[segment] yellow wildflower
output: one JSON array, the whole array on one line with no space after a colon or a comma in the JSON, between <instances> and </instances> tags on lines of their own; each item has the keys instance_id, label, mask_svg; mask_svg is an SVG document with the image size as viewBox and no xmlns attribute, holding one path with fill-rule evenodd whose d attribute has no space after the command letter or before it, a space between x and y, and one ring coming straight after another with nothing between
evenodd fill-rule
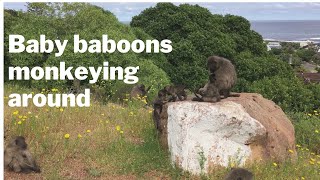
<instances>
[{"instance_id":1,"label":"yellow wildflower","mask_svg":"<svg viewBox=\"0 0 320 180\"><path fill-rule=\"evenodd\" d=\"M294 151L290 149L288 151L292 154Z\"/></svg>"},{"instance_id":2,"label":"yellow wildflower","mask_svg":"<svg viewBox=\"0 0 320 180\"><path fill-rule=\"evenodd\" d=\"M86 130L87 133L90 133L92 131L90 130Z\"/></svg>"},{"instance_id":3,"label":"yellow wildflower","mask_svg":"<svg viewBox=\"0 0 320 180\"><path fill-rule=\"evenodd\" d=\"M29 110L28 114L32 114Z\"/></svg>"},{"instance_id":4,"label":"yellow wildflower","mask_svg":"<svg viewBox=\"0 0 320 180\"><path fill-rule=\"evenodd\" d=\"M305 180L305 178L303 177L301 177L301 180Z\"/></svg>"},{"instance_id":5,"label":"yellow wildflower","mask_svg":"<svg viewBox=\"0 0 320 180\"><path fill-rule=\"evenodd\" d=\"M232 164L230 165L232 168L236 166L235 165L234 163L230 163Z\"/></svg>"},{"instance_id":6,"label":"yellow wildflower","mask_svg":"<svg viewBox=\"0 0 320 180\"><path fill-rule=\"evenodd\" d=\"M315 160L316 159L310 158L310 160L314 162Z\"/></svg>"},{"instance_id":7,"label":"yellow wildflower","mask_svg":"<svg viewBox=\"0 0 320 180\"><path fill-rule=\"evenodd\" d=\"M133 114L135 113L131 112L130 111L129 116L133 116Z\"/></svg>"},{"instance_id":8,"label":"yellow wildflower","mask_svg":"<svg viewBox=\"0 0 320 180\"><path fill-rule=\"evenodd\" d=\"M78 138L82 138L82 135L80 134L78 134Z\"/></svg>"},{"instance_id":9,"label":"yellow wildflower","mask_svg":"<svg viewBox=\"0 0 320 180\"><path fill-rule=\"evenodd\" d=\"M121 129L121 128L118 124L116 127L117 132L118 131L122 130Z\"/></svg>"},{"instance_id":10,"label":"yellow wildflower","mask_svg":"<svg viewBox=\"0 0 320 180\"><path fill-rule=\"evenodd\" d=\"M123 99L123 101L128 101L128 99Z\"/></svg>"},{"instance_id":11,"label":"yellow wildflower","mask_svg":"<svg viewBox=\"0 0 320 180\"><path fill-rule=\"evenodd\" d=\"M151 110L149 110L150 115L153 111Z\"/></svg>"},{"instance_id":12,"label":"yellow wildflower","mask_svg":"<svg viewBox=\"0 0 320 180\"><path fill-rule=\"evenodd\" d=\"M106 120L106 124L110 123L109 122L109 120Z\"/></svg>"},{"instance_id":13,"label":"yellow wildflower","mask_svg":"<svg viewBox=\"0 0 320 180\"><path fill-rule=\"evenodd\" d=\"M308 116L312 116L313 115L309 113Z\"/></svg>"},{"instance_id":14,"label":"yellow wildflower","mask_svg":"<svg viewBox=\"0 0 320 180\"><path fill-rule=\"evenodd\" d=\"M276 168L278 165L278 164L274 162L273 164Z\"/></svg>"},{"instance_id":15,"label":"yellow wildflower","mask_svg":"<svg viewBox=\"0 0 320 180\"><path fill-rule=\"evenodd\" d=\"M65 134L64 137L65 139L69 139L70 138L70 134Z\"/></svg>"},{"instance_id":16,"label":"yellow wildflower","mask_svg":"<svg viewBox=\"0 0 320 180\"><path fill-rule=\"evenodd\" d=\"M20 112L17 110L15 111L11 114L16 115Z\"/></svg>"},{"instance_id":17,"label":"yellow wildflower","mask_svg":"<svg viewBox=\"0 0 320 180\"><path fill-rule=\"evenodd\" d=\"M319 133L319 131L317 130L315 130L315 133Z\"/></svg>"},{"instance_id":18,"label":"yellow wildflower","mask_svg":"<svg viewBox=\"0 0 320 180\"><path fill-rule=\"evenodd\" d=\"M142 101L143 103L147 104L147 103L146 99L143 99Z\"/></svg>"},{"instance_id":19,"label":"yellow wildflower","mask_svg":"<svg viewBox=\"0 0 320 180\"><path fill-rule=\"evenodd\" d=\"M61 113L62 112L65 110L62 108L59 109Z\"/></svg>"},{"instance_id":20,"label":"yellow wildflower","mask_svg":"<svg viewBox=\"0 0 320 180\"><path fill-rule=\"evenodd\" d=\"M19 115L21 116L18 116L19 119L22 119L23 116Z\"/></svg>"},{"instance_id":21,"label":"yellow wildflower","mask_svg":"<svg viewBox=\"0 0 320 180\"><path fill-rule=\"evenodd\" d=\"M120 134L123 134L125 132L121 131L120 130Z\"/></svg>"},{"instance_id":22,"label":"yellow wildflower","mask_svg":"<svg viewBox=\"0 0 320 180\"><path fill-rule=\"evenodd\" d=\"M298 144L295 146L299 148L302 146Z\"/></svg>"},{"instance_id":23,"label":"yellow wildflower","mask_svg":"<svg viewBox=\"0 0 320 180\"><path fill-rule=\"evenodd\" d=\"M27 119L27 116L23 116L23 119Z\"/></svg>"},{"instance_id":24,"label":"yellow wildflower","mask_svg":"<svg viewBox=\"0 0 320 180\"><path fill-rule=\"evenodd\" d=\"M21 125L23 123L20 121L18 121L18 125Z\"/></svg>"},{"instance_id":25,"label":"yellow wildflower","mask_svg":"<svg viewBox=\"0 0 320 180\"><path fill-rule=\"evenodd\" d=\"M310 164L313 165L315 164L314 161L309 161Z\"/></svg>"}]
</instances>

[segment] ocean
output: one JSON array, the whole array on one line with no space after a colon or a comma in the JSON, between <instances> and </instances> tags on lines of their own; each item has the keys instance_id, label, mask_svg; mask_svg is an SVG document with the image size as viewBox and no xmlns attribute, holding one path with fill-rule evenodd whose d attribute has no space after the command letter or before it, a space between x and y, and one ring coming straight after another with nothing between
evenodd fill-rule
<instances>
[{"instance_id":1,"label":"ocean","mask_svg":"<svg viewBox=\"0 0 320 180\"><path fill-rule=\"evenodd\" d=\"M283 20L275 21L267 20L265 21L251 21L251 29L254 30L263 36L264 39L287 40L298 41L308 40L312 40L318 42L320 41L320 20Z\"/></svg>"}]
</instances>

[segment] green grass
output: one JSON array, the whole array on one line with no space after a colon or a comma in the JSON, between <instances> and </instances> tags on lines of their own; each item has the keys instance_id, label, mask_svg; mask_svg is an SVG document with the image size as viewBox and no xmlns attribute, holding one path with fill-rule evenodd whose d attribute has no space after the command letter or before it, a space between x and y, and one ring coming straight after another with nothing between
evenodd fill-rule
<instances>
[{"instance_id":1,"label":"green grass","mask_svg":"<svg viewBox=\"0 0 320 180\"><path fill-rule=\"evenodd\" d=\"M96 178L109 179L115 178L122 179L154 179L158 178L175 179L222 179L226 172L231 168L224 168L218 169L208 175L194 176L171 165L169 158L168 153L161 148L155 132L151 115L152 109L144 106L143 100L136 100L133 102L129 100L126 105L114 104L101 105L100 103L92 103L92 106L87 108L38 108L34 106L30 106L26 108L10 108L5 104L5 125L7 137L18 135L25 136L31 150L35 156L42 169L41 175L32 174L27 176L35 176L48 179L92 179ZM320 171L320 156L310 151L306 146L297 148L299 159L295 162L287 162L283 163L267 162L263 164L257 164L246 167L255 173L256 179L318 179ZM6 85L5 90L5 102L7 104L9 94L15 92L21 93L33 91L10 85ZM6 173L5 176L15 176L11 173ZM66 138L66 134L69 134L69 138ZM315 117L319 121L319 117Z\"/></svg>"}]
</instances>

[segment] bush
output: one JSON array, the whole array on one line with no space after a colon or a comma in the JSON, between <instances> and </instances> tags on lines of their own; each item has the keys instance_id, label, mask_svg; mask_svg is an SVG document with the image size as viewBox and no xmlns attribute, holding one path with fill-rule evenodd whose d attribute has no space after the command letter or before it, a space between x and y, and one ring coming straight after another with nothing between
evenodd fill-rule
<instances>
[{"instance_id":1,"label":"bush","mask_svg":"<svg viewBox=\"0 0 320 180\"><path fill-rule=\"evenodd\" d=\"M295 78L289 78L278 76L268 77L257 81L252 84L249 91L259 93L278 104L285 111L295 111L293 112L301 111L305 111L303 112L310 111L314 106L314 95L311 91L304 87L304 85L299 79Z\"/></svg>"}]
</instances>

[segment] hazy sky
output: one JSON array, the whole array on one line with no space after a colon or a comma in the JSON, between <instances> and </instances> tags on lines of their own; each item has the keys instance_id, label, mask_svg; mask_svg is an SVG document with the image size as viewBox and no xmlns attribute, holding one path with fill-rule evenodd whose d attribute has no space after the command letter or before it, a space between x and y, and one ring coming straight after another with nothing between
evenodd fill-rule
<instances>
[{"instance_id":1,"label":"hazy sky","mask_svg":"<svg viewBox=\"0 0 320 180\"><path fill-rule=\"evenodd\" d=\"M320 20L320 2L314 3L309 2L307 3L251 3L245 2L243 3L196 3L202 6L208 8L212 13L217 14L230 14L239 15L244 17L250 20ZM140 2L140 3L125 2L113 3L91 3L100 6L116 15L120 21L130 21L132 17L139 14L143 10L149 7L153 6L157 3ZM19 3L4 3L5 8L20 10L26 10L25 3ZM178 2L173 4L179 4ZM192 4L197 4L195 3L189 3Z\"/></svg>"}]
</instances>

